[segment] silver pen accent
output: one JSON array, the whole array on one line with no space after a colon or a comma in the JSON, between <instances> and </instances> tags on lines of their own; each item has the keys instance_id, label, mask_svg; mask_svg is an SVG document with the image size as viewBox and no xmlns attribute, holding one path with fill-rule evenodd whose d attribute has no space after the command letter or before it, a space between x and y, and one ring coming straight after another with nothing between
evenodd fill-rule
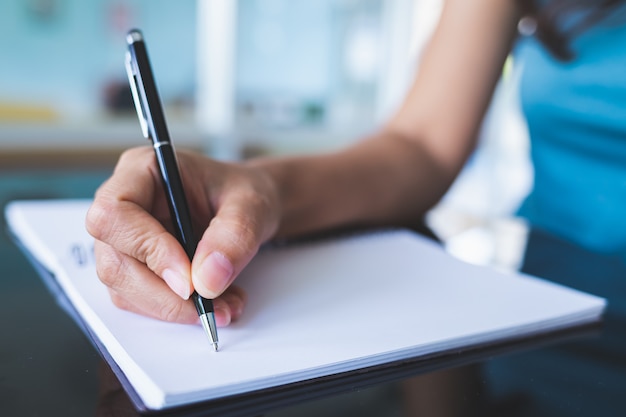
<instances>
[{"instance_id":1,"label":"silver pen accent","mask_svg":"<svg viewBox=\"0 0 626 417\"><path fill-rule=\"evenodd\" d=\"M217 327L215 321L214 314L212 313L201 314L200 319L203 327L212 345L213 345L214 351L218 352L218 337L216 329Z\"/></svg>"}]
</instances>

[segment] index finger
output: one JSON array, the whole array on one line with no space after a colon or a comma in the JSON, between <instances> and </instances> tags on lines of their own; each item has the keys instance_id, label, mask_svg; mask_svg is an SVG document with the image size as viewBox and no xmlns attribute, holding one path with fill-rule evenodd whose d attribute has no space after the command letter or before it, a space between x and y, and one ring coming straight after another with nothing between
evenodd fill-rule
<instances>
[{"instance_id":1,"label":"index finger","mask_svg":"<svg viewBox=\"0 0 626 417\"><path fill-rule=\"evenodd\" d=\"M147 265L149 269L164 279L172 289L184 298L188 298L191 292L190 262L184 250L177 240L158 219L167 208L164 203L157 203L159 191L159 178L155 168L154 155L149 147L124 152L111 178L99 188L86 217L86 226L89 233L96 239L106 243L121 252Z\"/></svg>"}]
</instances>

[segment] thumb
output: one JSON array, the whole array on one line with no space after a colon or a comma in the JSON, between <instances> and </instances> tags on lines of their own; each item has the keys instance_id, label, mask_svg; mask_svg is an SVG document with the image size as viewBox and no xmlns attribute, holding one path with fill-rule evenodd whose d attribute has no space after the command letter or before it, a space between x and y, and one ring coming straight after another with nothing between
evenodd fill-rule
<instances>
[{"instance_id":1,"label":"thumb","mask_svg":"<svg viewBox=\"0 0 626 417\"><path fill-rule=\"evenodd\" d=\"M257 253L267 234L262 225L251 221L250 212L246 210L247 216L242 210L236 209L237 205L232 205L232 208L223 207L212 220L197 247L192 263L192 278L193 286L199 294L206 298L213 299L218 297L234 280L241 271Z\"/></svg>"}]
</instances>

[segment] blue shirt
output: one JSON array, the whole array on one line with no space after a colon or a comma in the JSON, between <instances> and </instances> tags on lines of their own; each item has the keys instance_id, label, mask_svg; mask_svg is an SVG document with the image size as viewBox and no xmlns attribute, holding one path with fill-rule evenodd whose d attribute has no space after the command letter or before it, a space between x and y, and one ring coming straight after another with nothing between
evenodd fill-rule
<instances>
[{"instance_id":1,"label":"blue shirt","mask_svg":"<svg viewBox=\"0 0 626 417\"><path fill-rule=\"evenodd\" d=\"M553 58L535 38L526 38L518 45L516 59L524 65L520 88L522 109L526 116L531 140L531 157L534 168L534 187L520 209L520 214L528 219L532 226L545 230L592 250L626 253L626 23L622 20L620 24L609 22L595 26L573 39L572 46L577 58L570 62L561 62Z\"/></svg>"}]
</instances>

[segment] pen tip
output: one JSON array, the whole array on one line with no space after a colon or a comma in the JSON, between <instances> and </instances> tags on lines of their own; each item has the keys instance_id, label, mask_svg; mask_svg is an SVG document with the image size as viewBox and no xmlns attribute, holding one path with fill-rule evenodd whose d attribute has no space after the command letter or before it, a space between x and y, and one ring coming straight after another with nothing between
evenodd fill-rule
<instances>
[{"instance_id":1,"label":"pen tip","mask_svg":"<svg viewBox=\"0 0 626 417\"><path fill-rule=\"evenodd\" d=\"M208 313L200 316L201 322L203 326L210 343L213 347L214 351L218 352L218 343L217 328L214 317L213 313Z\"/></svg>"}]
</instances>

